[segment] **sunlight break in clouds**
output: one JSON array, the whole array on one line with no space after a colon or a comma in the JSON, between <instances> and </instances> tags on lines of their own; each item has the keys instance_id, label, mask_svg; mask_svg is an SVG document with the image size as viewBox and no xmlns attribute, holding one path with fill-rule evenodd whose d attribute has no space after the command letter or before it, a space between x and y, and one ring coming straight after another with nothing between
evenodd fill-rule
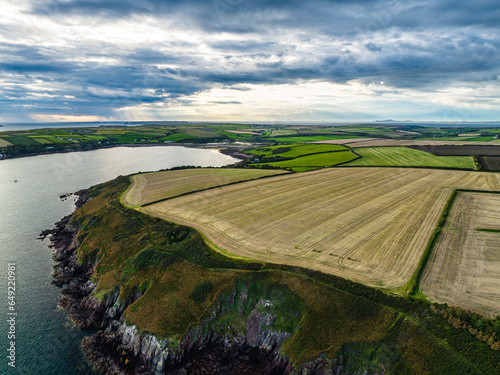
<instances>
[{"instance_id":1,"label":"sunlight break in clouds","mask_svg":"<svg viewBox=\"0 0 500 375\"><path fill-rule=\"evenodd\" d=\"M22 3L0 0L4 15L0 20L0 120L5 121L66 121L70 119L170 120L291 121L356 121L392 118L447 121L460 120L499 120L500 30L497 21L500 17L500 4L491 0L462 3L450 0L401 2L385 0L375 1L242 1L219 4L201 1L150 1L44 0Z\"/></svg>"}]
</instances>

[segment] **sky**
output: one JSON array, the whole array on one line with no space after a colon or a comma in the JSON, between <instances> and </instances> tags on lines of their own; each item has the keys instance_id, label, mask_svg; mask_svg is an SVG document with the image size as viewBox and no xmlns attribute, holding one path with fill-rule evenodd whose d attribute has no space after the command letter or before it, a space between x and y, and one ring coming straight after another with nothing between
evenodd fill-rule
<instances>
[{"instance_id":1,"label":"sky","mask_svg":"<svg viewBox=\"0 0 500 375\"><path fill-rule=\"evenodd\" d=\"M349 122L382 120L386 119L447 122L458 121L500 121L500 2L496 0L420 0L416 1L366 0L280 0L274 1L252 0L146 0L0 0L0 122L61 121L164 121Z\"/></svg>"}]
</instances>

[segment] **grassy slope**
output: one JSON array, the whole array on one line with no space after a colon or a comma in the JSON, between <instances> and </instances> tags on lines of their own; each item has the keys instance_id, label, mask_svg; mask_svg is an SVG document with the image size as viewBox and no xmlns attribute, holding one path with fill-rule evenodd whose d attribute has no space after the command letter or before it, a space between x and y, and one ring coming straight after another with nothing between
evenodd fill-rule
<instances>
[{"instance_id":1,"label":"grassy slope","mask_svg":"<svg viewBox=\"0 0 500 375\"><path fill-rule=\"evenodd\" d=\"M355 152L362 157L346 165L348 166L408 166L431 167L456 168L461 168L474 169L475 167L472 157L463 156L436 156L426 152L403 147L374 147L370 148L356 148Z\"/></svg>"},{"instance_id":2,"label":"grassy slope","mask_svg":"<svg viewBox=\"0 0 500 375\"><path fill-rule=\"evenodd\" d=\"M175 343L189 328L210 311L210 304L234 286L246 281L252 285L250 299L270 296L281 301L284 311L298 311L301 315L299 328L285 344L283 352L297 362L309 360L321 353L331 356L343 354L346 367L359 370L385 367L391 374L491 374L500 373L497 364L500 359L500 353L491 351L486 344L477 341L465 331L455 330L441 317L429 315L427 305L420 301L413 302L386 295L373 289L332 276L297 268L232 260L214 252L206 246L198 233L193 230L144 215L119 205L119 197L128 185L128 178L122 177L94 188L89 192L95 198L76 211L72 222L81 225L79 255L82 260L100 258L94 277L99 282L96 294L102 298L117 286L121 288L121 299L136 289L147 290L145 295L126 309L127 320L141 329L170 339ZM203 302L196 302L189 297L198 286L209 280L213 286ZM246 316L227 315L221 318L220 325L244 326ZM404 311L404 317L393 324L396 310ZM437 339L434 335L447 338L449 344ZM295 322L293 315L284 321ZM481 371L476 371L471 363L479 367ZM266 268L271 270L264 272L255 272Z\"/></svg>"}]
</instances>

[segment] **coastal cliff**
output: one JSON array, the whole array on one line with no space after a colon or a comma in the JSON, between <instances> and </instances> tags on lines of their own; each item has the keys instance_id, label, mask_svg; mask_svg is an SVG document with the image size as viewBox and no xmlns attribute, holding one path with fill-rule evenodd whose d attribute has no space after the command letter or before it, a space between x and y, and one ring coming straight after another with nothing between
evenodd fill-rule
<instances>
[{"instance_id":1,"label":"coastal cliff","mask_svg":"<svg viewBox=\"0 0 500 375\"><path fill-rule=\"evenodd\" d=\"M278 317L278 313L273 309L274 301L261 299L249 306L250 284L241 284L227 296L217 301L208 317L189 330L178 345L173 345L167 340L159 340L153 335L142 333L133 325L127 325L122 312L142 295L140 291L133 293L124 301L119 301L120 289L116 290L100 302L92 294L96 286L90 279L96 264L78 262L78 229L70 225L71 214L58 222L55 229L42 233L50 236L53 250L53 257L56 262L53 273L54 284L63 286L59 306L69 311L69 318L81 329L96 327L102 329L95 334L86 337L83 341L83 349L95 369L106 374L237 374L290 374L294 368L287 358L281 354L281 346L292 333L272 328ZM235 312L243 319L244 311L250 309L251 313L246 318L246 325L243 329L229 326L221 328L221 317ZM232 311L232 306L238 306L238 311Z\"/></svg>"},{"instance_id":2,"label":"coastal cliff","mask_svg":"<svg viewBox=\"0 0 500 375\"><path fill-rule=\"evenodd\" d=\"M124 311L144 294L137 289L124 300L120 300L120 289L116 288L100 301L93 294L97 285L90 280L97 264L90 262L79 262L78 251L80 244L77 238L80 229L70 224L71 214L57 222L54 229L42 232L42 237L49 235L55 263L53 275L55 285L62 286L59 303L60 307L68 310L70 319L79 329L96 328L101 329L96 333L85 337L82 343L83 350L94 369L103 374L239 374L244 375L319 374L356 374L343 369L342 358L328 360L325 356L296 367L282 352L283 344L295 331L301 318L299 305L286 312L280 311L284 295L290 292L276 285L275 290L282 299L269 299L253 289L250 280L242 280L215 302L209 314L196 325L189 329L178 343L165 339L159 339L154 335L142 332L135 326L127 323ZM280 324L286 320L294 322L293 329L280 329ZM88 199L82 190L76 207L81 207ZM232 315L238 317L232 321L240 323L234 326L227 325L227 317Z\"/></svg>"},{"instance_id":3,"label":"coastal cliff","mask_svg":"<svg viewBox=\"0 0 500 375\"><path fill-rule=\"evenodd\" d=\"M42 232L42 237L51 236L54 261L54 284L61 286L60 307L67 309L71 320L81 329L98 328L98 332L86 337L82 345L87 358L96 370L104 374L295 374L300 375L415 374L498 374L499 352L491 350L486 342L478 342L468 331L455 329L442 317L425 303L387 295L371 288L332 276L302 269L228 258L208 247L199 233L190 228L163 221L123 207L118 199L129 184L126 176L78 193L77 210L57 223L54 229ZM448 347L435 337L446 338Z\"/></svg>"}]
</instances>

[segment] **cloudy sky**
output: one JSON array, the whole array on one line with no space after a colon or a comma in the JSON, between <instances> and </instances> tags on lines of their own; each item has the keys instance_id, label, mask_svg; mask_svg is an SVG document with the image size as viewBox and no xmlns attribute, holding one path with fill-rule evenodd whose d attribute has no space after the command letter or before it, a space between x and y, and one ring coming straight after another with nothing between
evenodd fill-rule
<instances>
[{"instance_id":1,"label":"cloudy sky","mask_svg":"<svg viewBox=\"0 0 500 375\"><path fill-rule=\"evenodd\" d=\"M186 120L233 121L363 121L392 118L401 120L472 121L500 120L500 4L498 0L419 0L415 1L319 0L212 0L206 1L182 0L0 0L0 121Z\"/></svg>"}]
</instances>

